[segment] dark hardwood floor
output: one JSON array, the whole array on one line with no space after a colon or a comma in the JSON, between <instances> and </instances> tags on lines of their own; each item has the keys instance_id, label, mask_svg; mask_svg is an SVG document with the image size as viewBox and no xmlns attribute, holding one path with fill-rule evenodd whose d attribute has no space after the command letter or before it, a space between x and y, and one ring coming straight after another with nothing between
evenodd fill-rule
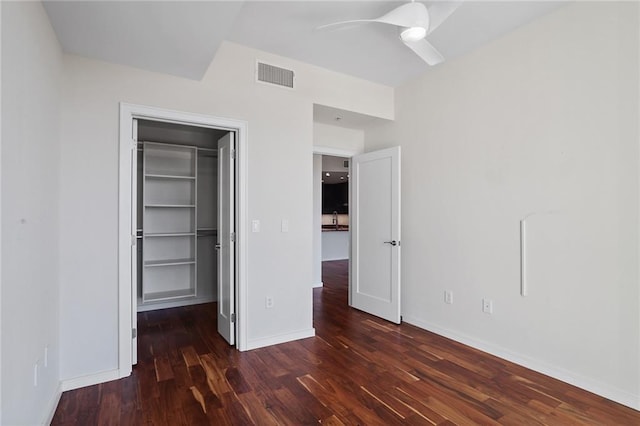
<instances>
[{"instance_id":1,"label":"dark hardwood floor","mask_svg":"<svg viewBox=\"0 0 640 426\"><path fill-rule=\"evenodd\" d=\"M216 332L215 304L163 310L139 314L139 363L129 378L63 393L52 425L211 425L232 424L299 425L320 423L332 425L460 424L563 425L589 424L606 425L640 425L640 413L582 390L409 325L394 325L347 307L347 262L324 262L323 268L324 288L314 290L314 321L317 337L241 353L228 346Z\"/></svg>"}]
</instances>

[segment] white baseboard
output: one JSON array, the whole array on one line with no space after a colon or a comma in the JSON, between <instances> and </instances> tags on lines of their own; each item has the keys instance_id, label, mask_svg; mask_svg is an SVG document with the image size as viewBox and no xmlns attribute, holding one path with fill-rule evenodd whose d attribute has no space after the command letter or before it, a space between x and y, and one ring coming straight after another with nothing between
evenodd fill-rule
<instances>
[{"instance_id":1,"label":"white baseboard","mask_svg":"<svg viewBox=\"0 0 640 426\"><path fill-rule=\"evenodd\" d=\"M114 369L98 373L65 380L61 381L61 389L63 392L97 384L119 379L120 378L120 373L118 369Z\"/></svg>"},{"instance_id":2,"label":"white baseboard","mask_svg":"<svg viewBox=\"0 0 640 426\"><path fill-rule=\"evenodd\" d=\"M247 349L245 350L250 350L264 347L288 342L301 339L307 338L315 336L315 328L310 328L310 329L298 331L296 332L283 334L256 339L250 340L247 343Z\"/></svg>"},{"instance_id":3,"label":"white baseboard","mask_svg":"<svg viewBox=\"0 0 640 426\"><path fill-rule=\"evenodd\" d=\"M593 393L636 410L640 410L640 396L615 388L611 386L540 361L508 350L499 346L445 328L413 317L403 316L403 321L418 327L498 357L532 370L549 376Z\"/></svg>"},{"instance_id":4,"label":"white baseboard","mask_svg":"<svg viewBox=\"0 0 640 426\"><path fill-rule=\"evenodd\" d=\"M323 287L323 282L321 281L318 283L313 284L312 288L313 287L314 288L318 288Z\"/></svg>"},{"instance_id":5,"label":"white baseboard","mask_svg":"<svg viewBox=\"0 0 640 426\"><path fill-rule=\"evenodd\" d=\"M46 416L44 420L41 424L44 425L50 425L52 422L59 402L62 394L62 388L61 383L59 383L52 397L47 405L45 410Z\"/></svg>"},{"instance_id":6,"label":"white baseboard","mask_svg":"<svg viewBox=\"0 0 640 426\"><path fill-rule=\"evenodd\" d=\"M162 309L172 308L176 307L187 306L199 304L209 303L217 301L217 297L207 297L205 298L197 298L178 301L173 301L154 303L149 303L143 305L139 303L137 307L137 312L143 312Z\"/></svg>"}]
</instances>

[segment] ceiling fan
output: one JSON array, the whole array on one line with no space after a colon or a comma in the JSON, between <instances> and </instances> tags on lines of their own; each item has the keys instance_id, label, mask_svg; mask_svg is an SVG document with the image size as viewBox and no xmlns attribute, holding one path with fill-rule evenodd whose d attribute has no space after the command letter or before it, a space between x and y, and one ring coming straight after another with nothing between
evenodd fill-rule
<instances>
[{"instance_id":1,"label":"ceiling fan","mask_svg":"<svg viewBox=\"0 0 640 426\"><path fill-rule=\"evenodd\" d=\"M461 5L462 1L443 1L437 2L427 8L422 2L413 2L404 4L375 19L364 19L344 21L329 24L318 27L320 29L350 23L380 23L394 25L399 27L399 36L401 41L429 65L435 65L444 61L442 54L424 38L437 28Z\"/></svg>"}]
</instances>

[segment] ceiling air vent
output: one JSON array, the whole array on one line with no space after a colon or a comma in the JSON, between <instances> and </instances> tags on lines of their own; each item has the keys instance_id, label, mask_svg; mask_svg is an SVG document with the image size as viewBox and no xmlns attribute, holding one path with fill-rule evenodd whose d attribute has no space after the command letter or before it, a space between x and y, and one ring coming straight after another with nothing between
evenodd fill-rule
<instances>
[{"instance_id":1,"label":"ceiling air vent","mask_svg":"<svg viewBox=\"0 0 640 426\"><path fill-rule=\"evenodd\" d=\"M277 85L279 86L294 89L294 72L290 70L259 62L257 64L257 80L261 82Z\"/></svg>"}]
</instances>

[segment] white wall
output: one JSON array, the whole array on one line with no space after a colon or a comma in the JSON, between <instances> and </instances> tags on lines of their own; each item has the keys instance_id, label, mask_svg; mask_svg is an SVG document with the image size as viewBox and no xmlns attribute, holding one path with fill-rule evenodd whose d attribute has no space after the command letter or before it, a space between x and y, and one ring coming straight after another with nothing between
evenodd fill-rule
<instances>
[{"instance_id":1,"label":"white wall","mask_svg":"<svg viewBox=\"0 0 640 426\"><path fill-rule=\"evenodd\" d=\"M407 321L521 363L640 409L638 252L638 136L639 67L638 4L632 3L587 2L571 4L470 54L437 67L396 90L396 123L366 131L366 149L370 151L399 142L403 150L403 266L403 318ZM528 263L529 297L519 296L519 221L531 213L540 213L529 218ZM481 313L481 298L493 299L494 315ZM454 291L454 305L443 304L444 289Z\"/></svg>"},{"instance_id":2,"label":"white wall","mask_svg":"<svg viewBox=\"0 0 640 426\"><path fill-rule=\"evenodd\" d=\"M323 123L313 122L313 143L314 147L333 148L342 151L346 151L354 154L364 152L364 130L347 128L325 124Z\"/></svg>"},{"instance_id":3,"label":"white wall","mask_svg":"<svg viewBox=\"0 0 640 426\"><path fill-rule=\"evenodd\" d=\"M321 229L322 223L322 155L314 154L313 157L313 223L312 227L313 231L313 268L312 283L313 287L319 287L323 286L322 277L322 233Z\"/></svg>"},{"instance_id":4,"label":"white wall","mask_svg":"<svg viewBox=\"0 0 640 426\"><path fill-rule=\"evenodd\" d=\"M65 100L62 113L61 182L61 303L62 379L69 379L117 369L117 325L118 103L125 102L245 120L249 122L248 163L248 220L261 220L261 232L249 234L248 261L248 345L256 346L312 332L312 298L309 280L312 275L312 190L313 102L384 118L393 118L393 93L392 89L230 43L223 43L204 80L197 82L71 56L65 57ZM254 70L256 58L294 69L298 87L293 91L254 82ZM280 232L281 219L289 219L289 233ZM275 307L267 310L264 301L266 296L273 296Z\"/></svg>"},{"instance_id":5,"label":"white wall","mask_svg":"<svg viewBox=\"0 0 640 426\"><path fill-rule=\"evenodd\" d=\"M62 52L40 2L2 2L2 163L1 167L2 239L2 318L1 322L2 358L2 416L0 423L10 425L33 425L45 422L57 403L59 378L59 274L58 262L59 240L59 112ZM49 346L48 366L44 367L44 347ZM34 387L34 366L38 363L38 386Z\"/></svg>"}]
</instances>

